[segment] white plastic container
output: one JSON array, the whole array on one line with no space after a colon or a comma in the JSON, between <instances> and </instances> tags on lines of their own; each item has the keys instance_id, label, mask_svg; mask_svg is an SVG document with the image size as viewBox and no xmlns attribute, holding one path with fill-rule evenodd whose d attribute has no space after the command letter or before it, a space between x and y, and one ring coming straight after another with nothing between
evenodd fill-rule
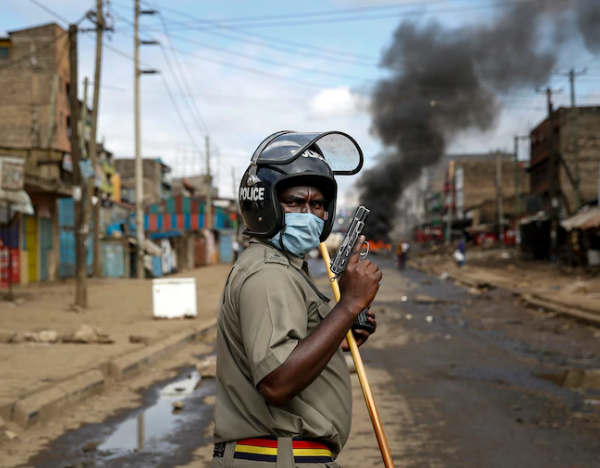
<instances>
[{"instance_id":1,"label":"white plastic container","mask_svg":"<svg viewBox=\"0 0 600 468\"><path fill-rule=\"evenodd\" d=\"M196 288L196 282L195 278L170 278L166 279L153 279L153 314L155 318L172 318L193 317L197 316Z\"/></svg>"}]
</instances>

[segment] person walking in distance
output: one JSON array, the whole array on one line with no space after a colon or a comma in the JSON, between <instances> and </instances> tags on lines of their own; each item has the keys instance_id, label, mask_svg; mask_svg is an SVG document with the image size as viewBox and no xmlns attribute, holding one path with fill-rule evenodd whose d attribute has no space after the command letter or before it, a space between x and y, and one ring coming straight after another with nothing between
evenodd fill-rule
<instances>
[{"instance_id":1,"label":"person walking in distance","mask_svg":"<svg viewBox=\"0 0 600 468\"><path fill-rule=\"evenodd\" d=\"M305 260L306 255L327 238L333 226L337 193L336 175L357 173L362 165L362 153L356 142L346 134L335 132L309 134L279 131L260 144L240 184L240 207L245 226L245 234L251 237L248 248L241 253L226 282L219 304L217 327L217 396L215 406L215 448L210 467L258 468L337 467L335 460L349 437L352 409L352 396L349 372L343 354L347 347L345 337L359 313L371 304L377 293L383 272L368 260L358 261L364 237L360 239L340 280L341 300L331 309L328 299L314 285ZM360 346L369 338L369 332L357 329L354 334ZM376 328L375 315L370 312L369 321Z\"/></svg>"}]
</instances>

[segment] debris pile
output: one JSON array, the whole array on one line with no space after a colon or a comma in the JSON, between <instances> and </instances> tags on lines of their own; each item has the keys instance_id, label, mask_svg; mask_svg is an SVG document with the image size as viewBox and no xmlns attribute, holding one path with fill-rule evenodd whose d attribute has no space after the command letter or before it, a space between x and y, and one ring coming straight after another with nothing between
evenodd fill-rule
<instances>
[{"instance_id":1,"label":"debris pile","mask_svg":"<svg viewBox=\"0 0 600 468\"><path fill-rule=\"evenodd\" d=\"M72 332L64 334L59 334L56 330L45 329L20 333L9 330L0 330L0 343L7 344L17 344L22 342L48 344L63 343L90 344L113 344L114 340L107 334L98 329L95 329L87 325L83 324L76 330Z\"/></svg>"}]
</instances>

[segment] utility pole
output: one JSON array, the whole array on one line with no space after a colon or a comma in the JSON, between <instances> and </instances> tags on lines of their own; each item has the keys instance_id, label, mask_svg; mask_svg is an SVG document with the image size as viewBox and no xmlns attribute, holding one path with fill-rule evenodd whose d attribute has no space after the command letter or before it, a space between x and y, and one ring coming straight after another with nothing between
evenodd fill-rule
<instances>
[{"instance_id":1,"label":"utility pole","mask_svg":"<svg viewBox=\"0 0 600 468\"><path fill-rule=\"evenodd\" d=\"M573 150L574 168L575 190L578 204L577 209L581 208L582 204L582 199L580 191L580 178L578 144L578 110L575 104L575 78L588 72L586 68L576 72L572 67L567 73L562 73L569 78L570 86L571 116L572 129L571 136L573 144Z\"/></svg>"},{"instance_id":2,"label":"utility pole","mask_svg":"<svg viewBox=\"0 0 600 468\"><path fill-rule=\"evenodd\" d=\"M137 266L136 270L138 279L142 279L145 277L144 262L144 239L143 188L143 167L141 155L140 105L140 87L139 48L139 23L140 9L139 0L135 0L134 30L135 40L135 54L134 58L135 64L135 83L134 87L135 101L135 165L136 209L137 258Z\"/></svg>"},{"instance_id":3,"label":"utility pole","mask_svg":"<svg viewBox=\"0 0 600 468\"><path fill-rule=\"evenodd\" d=\"M84 79L84 89L81 116L81 133L79 136L79 142L81 150L81 159L87 159L86 143L85 139L88 108L87 104L88 98L88 91L89 81L86 76Z\"/></svg>"},{"instance_id":4,"label":"utility pole","mask_svg":"<svg viewBox=\"0 0 600 468\"><path fill-rule=\"evenodd\" d=\"M212 211L212 181L210 161L210 147L209 136L205 136L206 165L207 192L206 199L206 214L207 216L205 225L208 230L212 229Z\"/></svg>"},{"instance_id":5,"label":"utility pole","mask_svg":"<svg viewBox=\"0 0 600 468\"><path fill-rule=\"evenodd\" d=\"M135 176L136 198L136 220L137 254L137 278L142 280L145 276L144 263L144 234L143 189L143 167L141 153L140 99L140 76L143 74L156 74L156 70L140 70L139 50L140 44L157 44L153 41L140 41L139 36L139 17L143 14L155 14L156 10L140 10L140 0L135 0L134 13L134 81L135 131Z\"/></svg>"},{"instance_id":6,"label":"utility pole","mask_svg":"<svg viewBox=\"0 0 600 468\"><path fill-rule=\"evenodd\" d=\"M452 209L454 202L454 172L455 164L454 160L449 161L448 179L449 191L449 195L447 199L448 203L447 223L446 236L446 245L451 245L452 219Z\"/></svg>"},{"instance_id":7,"label":"utility pole","mask_svg":"<svg viewBox=\"0 0 600 468\"><path fill-rule=\"evenodd\" d=\"M103 0L97 0L96 17L96 50L94 80L94 88L91 121L91 130L89 152L89 157L95 171L97 163L97 127L99 107L99 98L101 74L102 56L103 34L105 27L105 22L103 14ZM93 213L93 275L97 277L101 277L100 236L100 201L99 196L95 204L88 204L87 209ZM90 200L95 191L95 176L90 181L88 187L90 194Z\"/></svg>"},{"instance_id":8,"label":"utility pole","mask_svg":"<svg viewBox=\"0 0 600 468\"><path fill-rule=\"evenodd\" d=\"M526 135L521 136L514 136L514 175L515 187L514 191L515 195L515 210L517 225L521 216L521 204L520 181L520 170L518 158L518 146L519 140L528 140L530 136Z\"/></svg>"},{"instance_id":9,"label":"utility pole","mask_svg":"<svg viewBox=\"0 0 600 468\"><path fill-rule=\"evenodd\" d=\"M78 29L77 25L70 25L69 30L70 76L70 91L71 133L71 151L73 163L73 191L75 222L76 271L76 284L75 305L82 308L87 308L87 283L86 260L85 237L87 233L84 226L82 189L83 181L80 167L81 153L79 134L78 69L77 39Z\"/></svg>"},{"instance_id":10,"label":"utility pole","mask_svg":"<svg viewBox=\"0 0 600 468\"><path fill-rule=\"evenodd\" d=\"M502 181L502 156L499 150L496 153L496 181L497 203L497 211L498 233L498 238L501 243L504 239L503 222L503 204Z\"/></svg>"},{"instance_id":11,"label":"utility pole","mask_svg":"<svg viewBox=\"0 0 600 468\"><path fill-rule=\"evenodd\" d=\"M548 116L548 140L549 144L548 169L548 177L551 206L550 210L551 232L551 259L554 264L558 259L558 223L560 212L560 185L558 160L554 140L554 115L552 99L552 95L561 91L557 90L552 90L549 86L543 91L547 98Z\"/></svg>"}]
</instances>

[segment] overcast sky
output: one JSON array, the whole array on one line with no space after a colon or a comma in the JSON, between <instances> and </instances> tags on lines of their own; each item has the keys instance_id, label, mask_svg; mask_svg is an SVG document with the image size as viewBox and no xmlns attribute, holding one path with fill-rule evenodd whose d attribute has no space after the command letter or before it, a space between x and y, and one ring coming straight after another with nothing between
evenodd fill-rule
<instances>
[{"instance_id":1,"label":"overcast sky","mask_svg":"<svg viewBox=\"0 0 600 468\"><path fill-rule=\"evenodd\" d=\"M279 130L315 131L340 130L351 134L363 148L368 166L382 146L370 132L369 95L373 84L386 73L377 66L382 52L390 42L393 32L403 17L425 22L434 18L449 26L487 22L499 11L486 0L416 0L395 3L364 0L307 0L300 2L229 0L154 0L142 2L144 8L156 8L162 15L141 17L141 39L159 41L163 46L143 46L141 53L142 67L160 70L160 75L142 76L142 119L143 157L160 156L173 167L176 175L191 175L204 171L204 136L210 135L213 167L221 196L231 196L237 182L232 179L232 169L239 180L255 147L268 135ZM99 135L118 157L132 157L134 152L133 89L133 62L127 56L133 56L133 0L115 0L108 9L115 31L107 37L103 63ZM546 114L545 98L531 90L518 98L505 99L505 109L496 128L484 135L475 133L463 135L450 145L453 152L475 152L503 149L512 151L513 135L526 133ZM65 28L64 23L28 0L1 0L0 33L55 21ZM563 68L588 67L588 74L578 80L578 102L587 105L600 103L600 62L580 48L566 51L561 61ZM89 0L42 0L43 4L69 22L76 21L96 3ZM92 32L80 35L80 78L93 76L95 37ZM556 105L567 105L569 96L567 79L558 73L551 84L564 92L556 98ZM352 180L341 183L344 200L352 202ZM166 23L171 39L165 33L162 20ZM178 107L171 102L168 89L173 95ZM91 22L82 22L81 27L92 27Z\"/></svg>"}]
</instances>

